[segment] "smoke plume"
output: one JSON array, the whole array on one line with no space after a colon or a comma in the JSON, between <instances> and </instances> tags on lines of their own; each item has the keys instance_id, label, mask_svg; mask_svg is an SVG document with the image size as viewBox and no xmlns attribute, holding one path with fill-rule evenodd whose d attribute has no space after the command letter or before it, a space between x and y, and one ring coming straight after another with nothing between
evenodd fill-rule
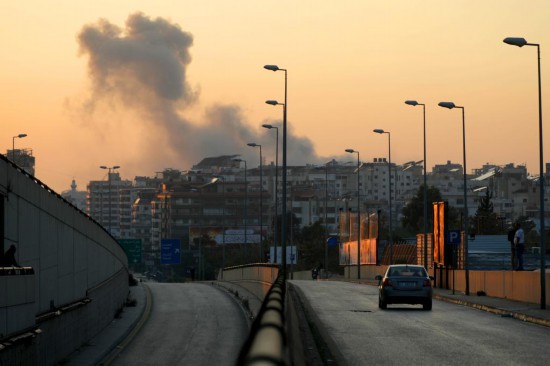
<instances>
[{"instance_id":1,"label":"smoke plume","mask_svg":"<svg viewBox=\"0 0 550 366\"><path fill-rule=\"evenodd\" d=\"M262 144L265 156L274 152L274 138L272 134L250 127L239 106L218 104L208 107L203 121L190 121L185 116L186 107L198 102L199 92L190 86L187 79L187 69L191 61L190 49L193 44L193 36L175 24L160 18L152 19L140 13L129 15L123 30L103 19L93 24L84 26L78 36L80 53L88 58L88 71L92 88L85 104L85 110L92 115L100 106L107 106L116 111L128 111L137 116L131 123L125 121L124 129L148 131L139 135L139 141L132 142L144 148L133 159L139 158L142 169L157 169L170 166L185 169L209 156L240 154L256 162L258 152L245 146L250 142ZM314 163L319 160L309 139L296 137L289 130L288 137L288 164Z\"/></svg>"}]
</instances>

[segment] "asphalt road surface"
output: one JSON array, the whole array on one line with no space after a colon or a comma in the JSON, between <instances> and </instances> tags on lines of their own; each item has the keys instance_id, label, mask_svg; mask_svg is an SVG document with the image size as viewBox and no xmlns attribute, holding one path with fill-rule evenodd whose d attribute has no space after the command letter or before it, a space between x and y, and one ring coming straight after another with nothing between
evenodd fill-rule
<instances>
[{"instance_id":1,"label":"asphalt road surface","mask_svg":"<svg viewBox=\"0 0 550 366\"><path fill-rule=\"evenodd\" d=\"M378 287L343 282L317 281L291 281L308 301L320 323L319 329L338 364L361 365L550 365L550 329L540 326L462 306L434 300L432 311L424 311L420 305L389 305L387 310L378 309Z\"/></svg>"},{"instance_id":2,"label":"asphalt road surface","mask_svg":"<svg viewBox=\"0 0 550 366\"><path fill-rule=\"evenodd\" d=\"M148 282L147 286L152 290L153 304L150 318L134 339L111 364L118 365L234 365L240 349L248 334L248 322L242 309L231 296L222 290L207 284L193 283L160 283Z\"/></svg>"}]
</instances>

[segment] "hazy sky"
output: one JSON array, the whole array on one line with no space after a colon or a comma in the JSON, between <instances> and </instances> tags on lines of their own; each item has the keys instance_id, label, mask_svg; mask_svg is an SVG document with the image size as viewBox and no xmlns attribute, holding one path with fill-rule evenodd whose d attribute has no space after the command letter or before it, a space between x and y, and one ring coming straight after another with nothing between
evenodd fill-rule
<instances>
[{"instance_id":1,"label":"hazy sky","mask_svg":"<svg viewBox=\"0 0 550 366\"><path fill-rule=\"evenodd\" d=\"M237 1L187 0L47 1L31 0L0 3L0 42L3 52L0 60L1 150L11 149L13 136L26 132L29 137L15 140L16 148L31 148L36 158L36 176L57 191L67 190L73 177L83 191L88 180L105 179L106 173L99 165L120 165L122 178L131 179L137 175L151 175L166 168L187 169L204 157L226 154L242 154L250 167L257 166L259 151L245 145L249 142L261 143L266 162L274 161L275 132L261 128L261 123L281 123L282 108L264 104L267 99L284 100L284 73L263 70L265 63L288 69L289 164L321 163L333 158L352 160L356 157L343 153L346 148L360 150L361 160L370 161L375 157L388 157L388 137L372 133L375 127L391 131L392 161L398 164L423 158L422 109L403 104L409 98L426 104L428 167L448 161L462 164L462 124L460 109L448 110L436 106L439 101L452 101L466 107L467 170L486 164L525 163L530 172L538 174L538 131L537 56L535 47L512 47L501 42L505 37L516 36L541 45L543 116L550 121L550 52L550 0L419 1ZM550 162L550 126L545 128L545 161Z\"/></svg>"}]
</instances>

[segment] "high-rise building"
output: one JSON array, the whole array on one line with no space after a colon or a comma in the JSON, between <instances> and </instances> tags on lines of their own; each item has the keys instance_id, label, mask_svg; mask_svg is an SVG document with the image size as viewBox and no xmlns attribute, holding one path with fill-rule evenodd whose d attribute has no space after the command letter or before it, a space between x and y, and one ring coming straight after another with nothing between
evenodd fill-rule
<instances>
[{"instance_id":1,"label":"high-rise building","mask_svg":"<svg viewBox=\"0 0 550 366\"><path fill-rule=\"evenodd\" d=\"M107 180L95 181L90 181L87 187L87 213L109 231L114 237L121 238L121 220L122 217L129 222L131 219L131 198L130 194L126 189L132 187L132 182L128 180L121 180L119 172L112 172L108 174ZM125 203L121 212L121 202ZM122 227L126 227L124 222Z\"/></svg>"}]
</instances>

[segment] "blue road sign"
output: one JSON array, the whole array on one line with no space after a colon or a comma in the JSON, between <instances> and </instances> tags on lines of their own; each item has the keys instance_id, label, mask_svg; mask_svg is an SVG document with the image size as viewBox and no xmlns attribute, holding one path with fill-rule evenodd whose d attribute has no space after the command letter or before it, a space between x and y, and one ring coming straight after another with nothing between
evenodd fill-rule
<instances>
[{"instance_id":1,"label":"blue road sign","mask_svg":"<svg viewBox=\"0 0 550 366\"><path fill-rule=\"evenodd\" d=\"M338 238L334 236L327 238L327 245L330 247L336 247L338 244Z\"/></svg>"},{"instance_id":2,"label":"blue road sign","mask_svg":"<svg viewBox=\"0 0 550 366\"><path fill-rule=\"evenodd\" d=\"M161 264L180 264L181 262L180 243L180 239L161 239Z\"/></svg>"},{"instance_id":3,"label":"blue road sign","mask_svg":"<svg viewBox=\"0 0 550 366\"><path fill-rule=\"evenodd\" d=\"M450 230L448 233L448 243L451 244L460 244L461 240L461 234L460 230Z\"/></svg>"}]
</instances>

